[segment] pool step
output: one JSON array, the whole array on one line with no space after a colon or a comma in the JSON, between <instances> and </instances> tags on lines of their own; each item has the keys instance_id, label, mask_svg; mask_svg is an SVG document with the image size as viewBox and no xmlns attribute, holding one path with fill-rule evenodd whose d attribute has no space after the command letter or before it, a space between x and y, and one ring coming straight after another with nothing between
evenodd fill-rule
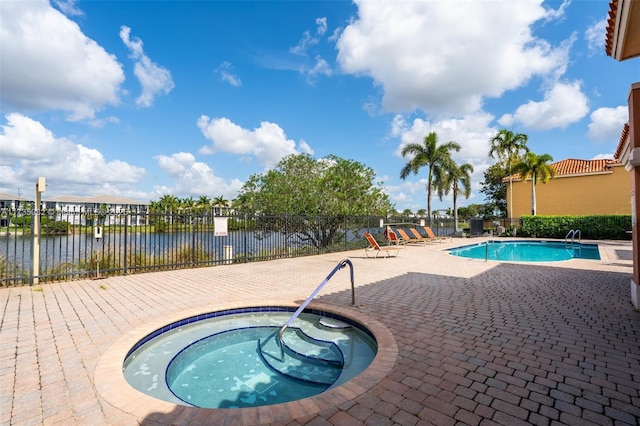
<instances>
[{"instance_id":1,"label":"pool step","mask_svg":"<svg viewBox=\"0 0 640 426\"><path fill-rule=\"evenodd\" d=\"M277 333L258 342L258 351L262 359L270 368L279 373L298 380L323 385L331 385L340 376L344 363L341 351L334 343L311 338L299 329L289 328L284 332L282 345L278 340Z\"/></svg>"},{"instance_id":2,"label":"pool step","mask_svg":"<svg viewBox=\"0 0 640 426\"><path fill-rule=\"evenodd\" d=\"M318 322L321 326L328 329L337 330L347 330L353 328L350 324L333 318L327 317L321 317Z\"/></svg>"}]
</instances>

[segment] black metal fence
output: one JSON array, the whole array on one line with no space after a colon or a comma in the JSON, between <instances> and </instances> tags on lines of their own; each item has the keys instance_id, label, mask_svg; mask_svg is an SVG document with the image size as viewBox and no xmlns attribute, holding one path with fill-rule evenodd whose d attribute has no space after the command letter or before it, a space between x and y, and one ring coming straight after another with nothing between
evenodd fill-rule
<instances>
[{"instance_id":1,"label":"black metal fence","mask_svg":"<svg viewBox=\"0 0 640 426\"><path fill-rule=\"evenodd\" d=\"M310 255L364 248L366 243L362 233L369 232L382 238L383 225L388 223L414 221L414 219L367 216L361 217L220 215L213 211L152 213L141 210L137 211L88 213L84 212L50 212L41 216L22 214L17 216L8 211L3 212L0 222L0 286L28 285L38 283L131 274L145 272L249 262ZM433 221L433 229L440 235L451 232L451 220ZM34 224L35 218L40 218L41 229L38 236ZM40 259L34 268L35 258Z\"/></svg>"}]
</instances>

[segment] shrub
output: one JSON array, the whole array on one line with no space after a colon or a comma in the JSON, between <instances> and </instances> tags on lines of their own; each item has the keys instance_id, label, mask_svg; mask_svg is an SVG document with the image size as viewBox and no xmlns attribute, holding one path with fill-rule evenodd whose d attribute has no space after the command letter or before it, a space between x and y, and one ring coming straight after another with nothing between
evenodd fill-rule
<instances>
[{"instance_id":1,"label":"shrub","mask_svg":"<svg viewBox=\"0 0 640 426\"><path fill-rule=\"evenodd\" d=\"M627 240L632 237L627 231L631 230L631 215L600 215L598 216L522 216L522 226L518 231L518 235L542 238L549 238L564 239L567 234L570 230L580 230L581 237L587 239L604 239Z\"/></svg>"}]
</instances>

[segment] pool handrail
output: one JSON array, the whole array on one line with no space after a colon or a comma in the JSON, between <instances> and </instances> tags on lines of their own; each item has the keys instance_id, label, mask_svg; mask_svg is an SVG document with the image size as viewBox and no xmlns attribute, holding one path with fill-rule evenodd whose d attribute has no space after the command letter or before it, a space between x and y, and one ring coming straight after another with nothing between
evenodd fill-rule
<instances>
[{"instance_id":1,"label":"pool handrail","mask_svg":"<svg viewBox=\"0 0 640 426\"><path fill-rule=\"evenodd\" d=\"M573 244L575 241L575 237L578 236L578 241L581 242L581 233L580 229L576 229L574 230L572 229L566 234L565 239L565 243L569 243L568 242L569 237L571 237L571 243Z\"/></svg>"},{"instance_id":2,"label":"pool handrail","mask_svg":"<svg viewBox=\"0 0 640 426\"><path fill-rule=\"evenodd\" d=\"M315 297L327 283L337 271L343 268L348 264L350 268L351 290L352 299L351 306L355 306L354 274L353 263L348 259L342 259L328 275L308 297L294 313L285 323L281 328L278 333L279 342L282 343L282 337L285 329L293 323L293 322L306 307Z\"/></svg>"}]
</instances>

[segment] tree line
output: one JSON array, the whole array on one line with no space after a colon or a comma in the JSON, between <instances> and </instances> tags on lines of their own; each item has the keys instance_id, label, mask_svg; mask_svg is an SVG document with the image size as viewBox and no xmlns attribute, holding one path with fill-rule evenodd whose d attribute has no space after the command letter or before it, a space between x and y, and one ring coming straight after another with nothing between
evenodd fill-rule
<instances>
[{"instance_id":1,"label":"tree line","mask_svg":"<svg viewBox=\"0 0 640 426\"><path fill-rule=\"evenodd\" d=\"M195 199L191 197L181 198L166 194L157 201L151 201L149 209L154 212L193 212L214 210L220 213L233 207L233 212L268 215L320 215L325 216L392 215L398 213L389 198L382 183L376 181L375 171L362 163L332 155L317 159L308 154L294 154L284 158L273 168L263 173L254 174L248 178L236 199L229 201L221 195L212 199L205 195ZM459 216L466 218L478 215L486 217L507 217L514 207L506 205L507 181L512 203L513 179L532 180L532 215L536 214L535 185L539 181L545 183L555 176L555 171L548 163L554 159L548 154L536 155L527 148L528 136L502 128L490 139L488 156L498 160L485 171L480 191L485 195L486 203L459 207L457 202L461 196L468 199L471 194L471 175L475 169L469 164L457 164L451 156L462 148L457 142L451 141L439 144L437 132L430 132L421 143L410 143L403 147L401 155L409 160L400 171L401 180L417 174L426 168L426 186L427 208L418 210L416 215L433 218L432 199L435 194L442 201L443 197L452 194L452 207L446 212L454 218L457 230ZM413 215L408 209L401 213Z\"/></svg>"}]
</instances>

